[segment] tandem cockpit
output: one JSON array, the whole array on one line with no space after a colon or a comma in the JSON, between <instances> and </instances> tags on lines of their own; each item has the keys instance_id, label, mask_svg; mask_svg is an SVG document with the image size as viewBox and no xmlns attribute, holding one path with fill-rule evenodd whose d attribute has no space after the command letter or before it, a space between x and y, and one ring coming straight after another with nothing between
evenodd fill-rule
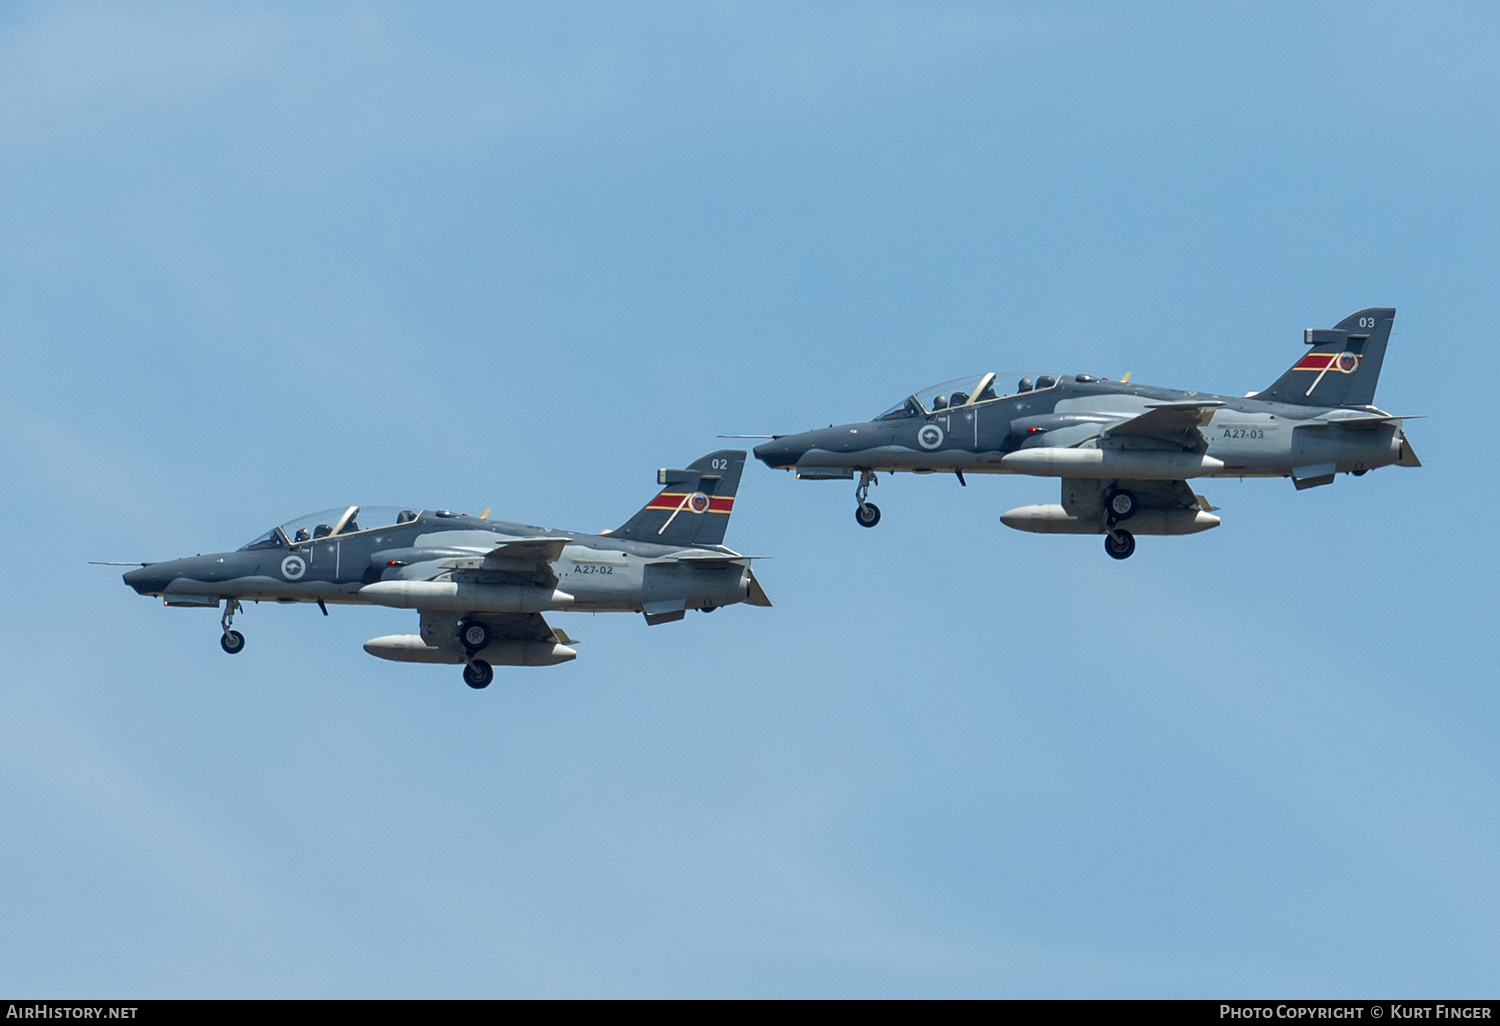
<instances>
[{"instance_id":1,"label":"tandem cockpit","mask_svg":"<svg viewBox=\"0 0 1500 1026\"><path fill-rule=\"evenodd\" d=\"M342 537L359 532L400 525L415 521L421 511L407 508L375 506L351 506L321 511L298 518L274 528L241 547L240 551L283 548L328 537Z\"/></svg>"},{"instance_id":2,"label":"tandem cockpit","mask_svg":"<svg viewBox=\"0 0 1500 1026\"><path fill-rule=\"evenodd\" d=\"M990 372L983 374L953 379L919 390L874 418L882 421L927 416L946 410L983 403L1024 393L1055 388L1062 380L1074 380L1070 375L1018 372ZM1099 380L1086 375L1078 375L1075 380L1087 382Z\"/></svg>"}]
</instances>

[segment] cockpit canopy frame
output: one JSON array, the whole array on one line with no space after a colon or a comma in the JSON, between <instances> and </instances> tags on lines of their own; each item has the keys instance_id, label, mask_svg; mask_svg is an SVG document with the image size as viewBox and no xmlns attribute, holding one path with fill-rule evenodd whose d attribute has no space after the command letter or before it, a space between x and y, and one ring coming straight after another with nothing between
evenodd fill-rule
<instances>
[{"instance_id":1,"label":"cockpit canopy frame","mask_svg":"<svg viewBox=\"0 0 1500 1026\"><path fill-rule=\"evenodd\" d=\"M329 537L340 537L403 524L416 520L422 511L411 508L375 506L348 506L321 511L299 517L273 528L241 547L240 551L285 548Z\"/></svg>"},{"instance_id":2,"label":"cockpit canopy frame","mask_svg":"<svg viewBox=\"0 0 1500 1026\"><path fill-rule=\"evenodd\" d=\"M877 416L874 420L896 420L911 417L924 417L960 407L974 406L1023 393L1051 388L1072 376L1059 374L1039 374L1016 372L989 372L952 379L918 390ZM1002 383L1015 383L1014 391L1000 392L996 387ZM1080 375L1077 379L1092 381L1096 379Z\"/></svg>"}]
</instances>

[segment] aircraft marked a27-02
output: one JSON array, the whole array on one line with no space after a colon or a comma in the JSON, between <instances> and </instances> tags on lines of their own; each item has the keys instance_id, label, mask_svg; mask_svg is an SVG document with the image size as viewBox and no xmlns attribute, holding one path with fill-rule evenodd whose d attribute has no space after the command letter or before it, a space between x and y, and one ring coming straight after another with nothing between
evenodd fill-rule
<instances>
[{"instance_id":1,"label":"aircraft marked a27-02","mask_svg":"<svg viewBox=\"0 0 1500 1026\"><path fill-rule=\"evenodd\" d=\"M144 564L123 577L139 594L162 597L168 606L217 607L223 602L221 647L232 655L244 649L244 636L230 625L245 601L316 602L327 614L326 603L369 604L418 610L420 634L381 636L363 645L370 654L395 661L463 664L465 682L481 689L493 680L493 665L550 666L575 659L574 643L540 614L556 610L642 612L650 625L682 619L689 608L710 611L729 604L771 605L751 570L751 559L721 545L747 454L741 450L725 450L706 455L686 469L658 471L662 491L622 527L598 534L560 531L435 511L352 506L303 517L275 528L236 551Z\"/></svg>"},{"instance_id":2,"label":"aircraft marked a27-02","mask_svg":"<svg viewBox=\"0 0 1500 1026\"><path fill-rule=\"evenodd\" d=\"M856 520L873 528L881 513L866 497L877 472L957 473L1005 473L1061 478L1061 504L1022 506L1001 515L1006 526L1036 533L1103 534L1107 553L1121 560L1135 551L1134 535L1188 535L1220 525L1213 507L1185 483L1197 477L1290 477L1299 490L1329 483L1341 472L1358 475L1386 465L1421 466L1403 432L1403 420L1372 405L1395 310L1374 307L1349 316L1332 329L1308 329L1303 340L1311 348L1268 388L1239 397L1167 389L1079 375L978 375L930 387L912 395L872 421L775 437L755 448L755 456L772 468L792 470L803 479L858 479Z\"/></svg>"}]
</instances>

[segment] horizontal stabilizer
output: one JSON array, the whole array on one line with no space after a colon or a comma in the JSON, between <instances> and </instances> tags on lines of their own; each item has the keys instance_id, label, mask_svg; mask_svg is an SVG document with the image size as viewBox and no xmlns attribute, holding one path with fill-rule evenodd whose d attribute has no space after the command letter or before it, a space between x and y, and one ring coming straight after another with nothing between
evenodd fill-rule
<instances>
[{"instance_id":1,"label":"horizontal stabilizer","mask_svg":"<svg viewBox=\"0 0 1500 1026\"><path fill-rule=\"evenodd\" d=\"M1341 410L1337 410L1324 416L1301 422L1296 424L1297 428L1342 427L1362 427L1371 428L1386 424L1399 425L1408 419L1424 419L1420 416L1408 415L1403 416Z\"/></svg>"}]
</instances>

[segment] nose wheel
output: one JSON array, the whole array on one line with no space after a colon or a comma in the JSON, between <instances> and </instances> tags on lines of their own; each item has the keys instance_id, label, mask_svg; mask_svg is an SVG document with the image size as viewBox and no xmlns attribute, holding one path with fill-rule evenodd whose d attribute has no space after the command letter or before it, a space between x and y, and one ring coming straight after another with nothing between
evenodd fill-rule
<instances>
[{"instance_id":1,"label":"nose wheel","mask_svg":"<svg viewBox=\"0 0 1500 1026\"><path fill-rule=\"evenodd\" d=\"M241 603L236 599L230 598L225 600L225 608L221 620L222 635L220 641L221 647L225 653L232 655L237 654L243 650L246 643L244 635L231 627L235 613L242 609Z\"/></svg>"},{"instance_id":2,"label":"nose wheel","mask_svg":"<svg viewBox=\"0 0 1500 1026\"><path fill-rule=\"evenodd\" d=\"M874 504L867 501L869 488L872 483L878 484L878 480L873 471L862 471L856 490L857 507L855 513L856 521L863 527L872 528L879 523L881 515L879 508Z\"/></svg>"},{"instance_id":3,"label":"nose wheel","mask_svg":"<svg viewBox=\"0 0 1500 1026\"><path fill-rule=\"evenodd\" d=\"M466 684L476 690L486 688L492 682L494 675L493 669L489 663L483 660L475 659L466 664L463 671L463 677Z\"/></svg>"}]
</instances>

